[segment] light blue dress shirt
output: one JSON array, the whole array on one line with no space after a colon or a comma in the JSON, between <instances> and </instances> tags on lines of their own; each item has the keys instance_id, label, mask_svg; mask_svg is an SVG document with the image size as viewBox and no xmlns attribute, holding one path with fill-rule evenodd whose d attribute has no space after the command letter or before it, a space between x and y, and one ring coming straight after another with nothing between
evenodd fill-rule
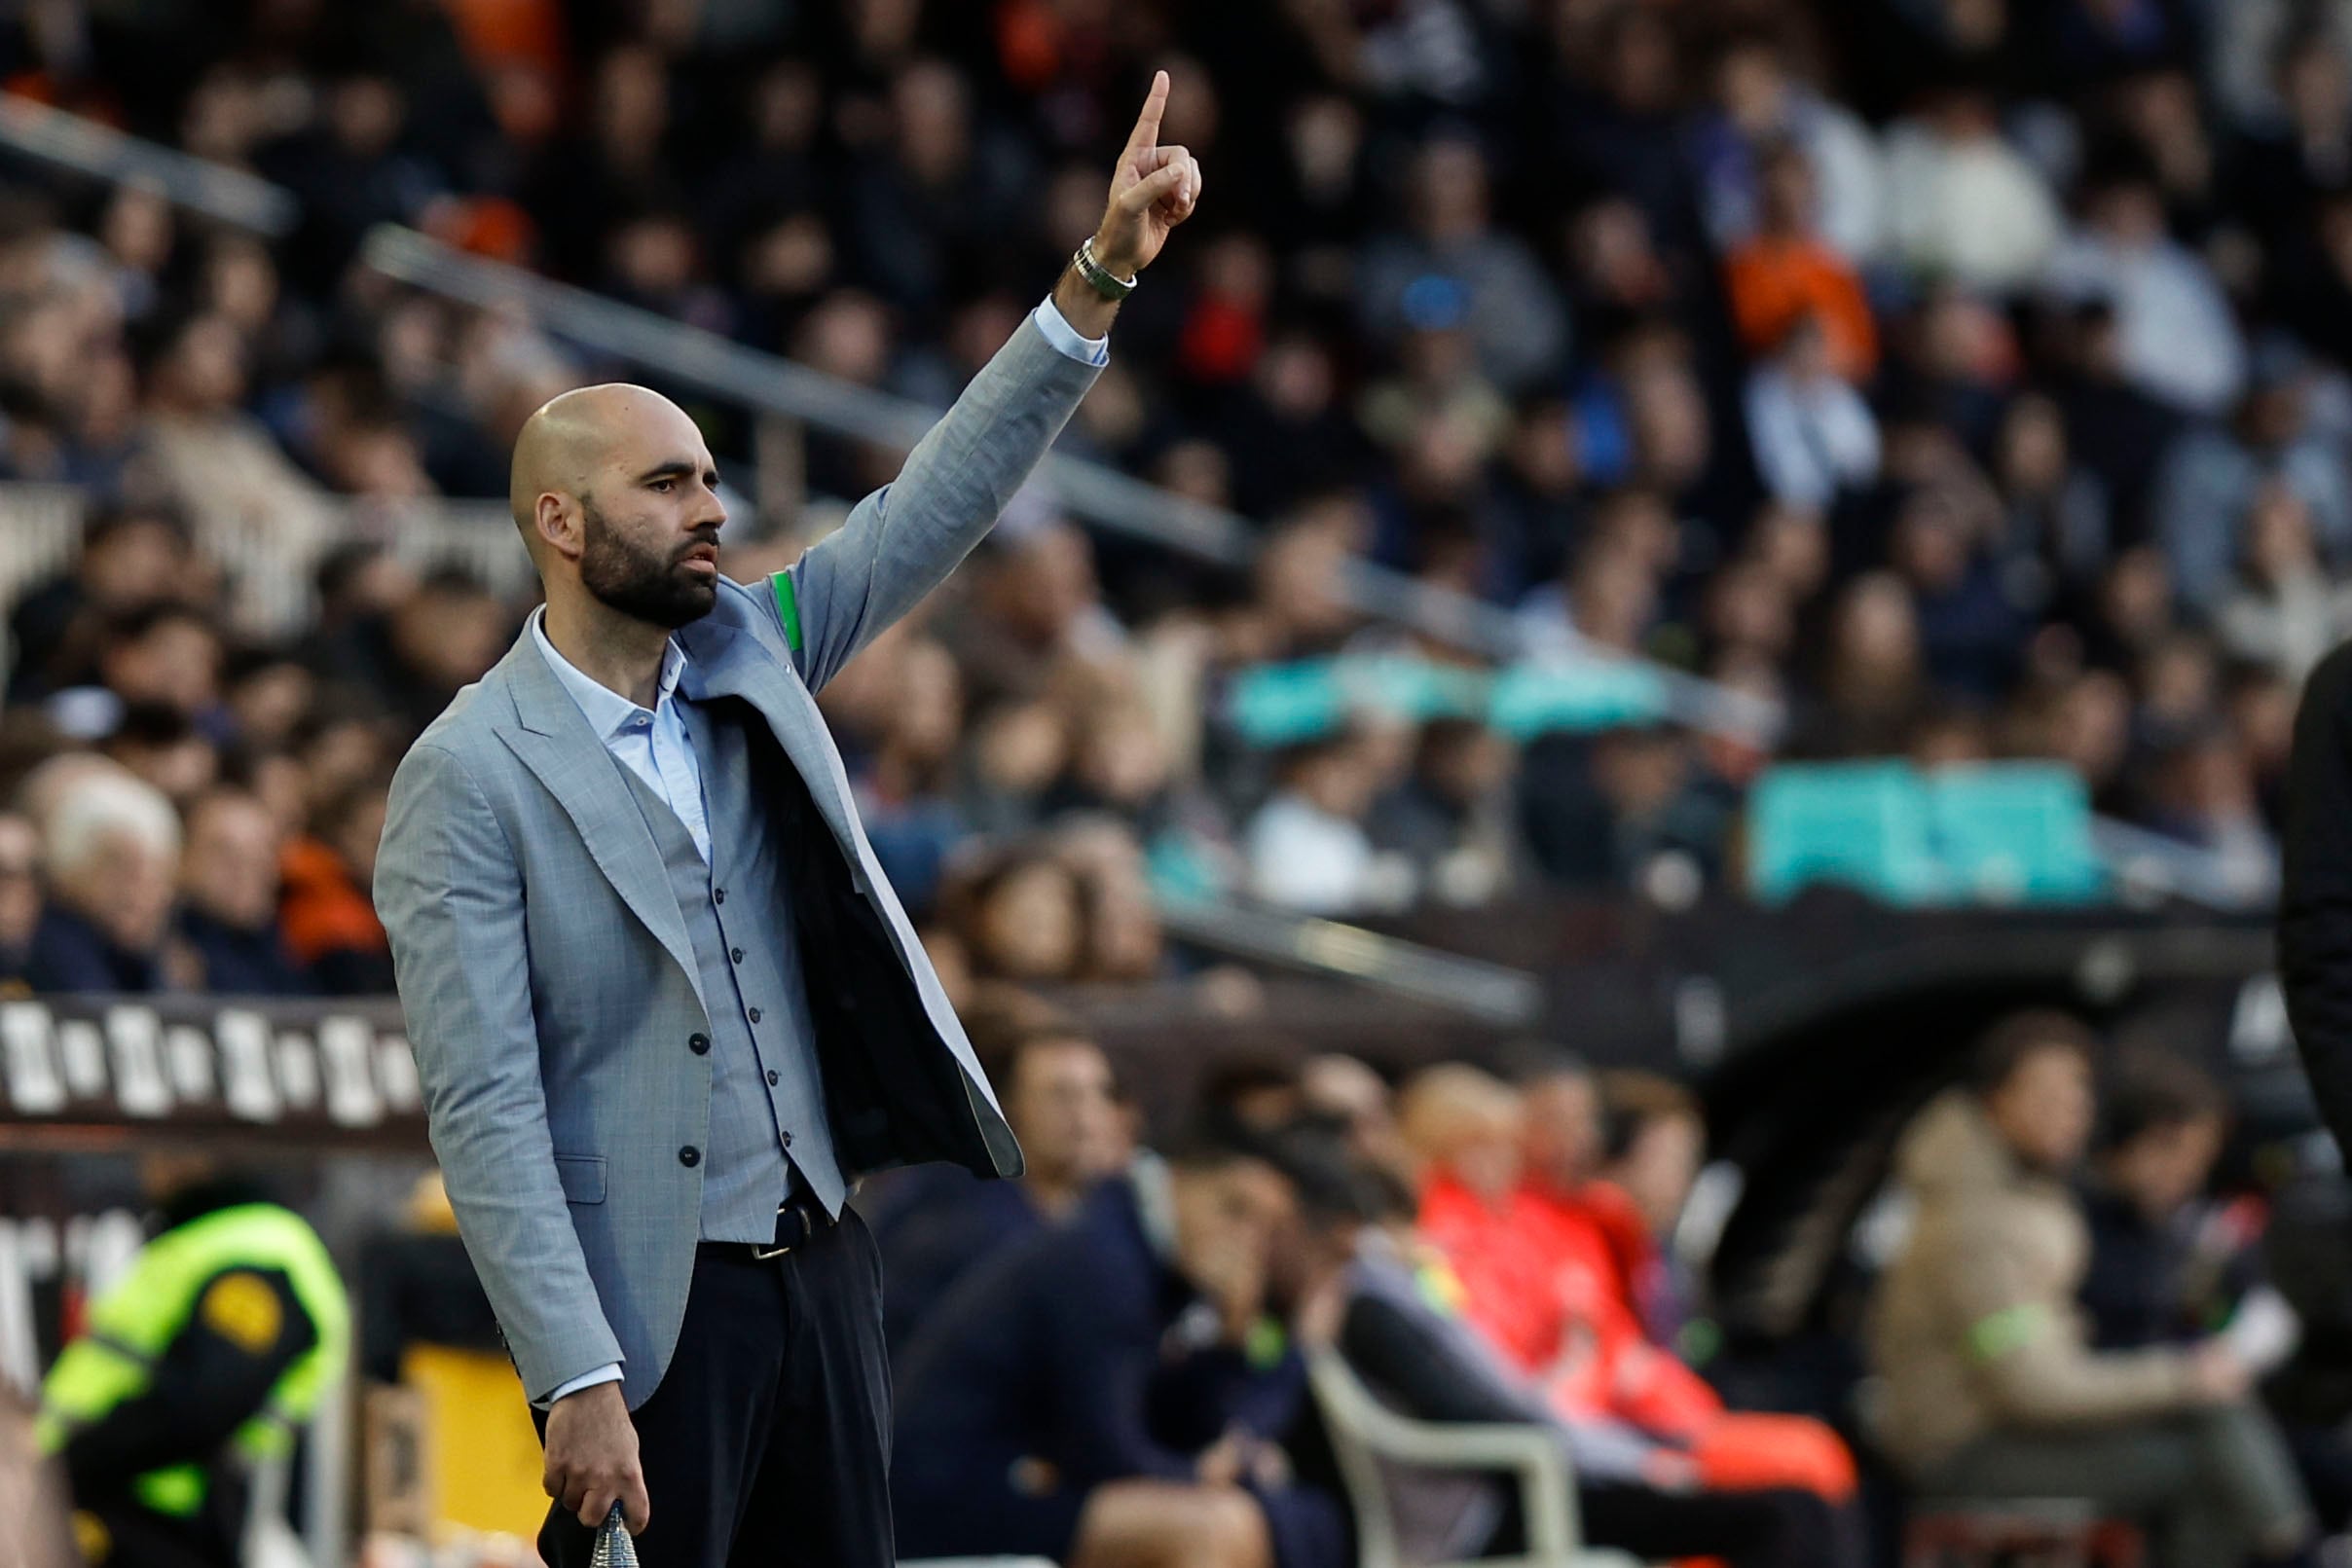
<instances>
[{"instance_id":1,"label":"light blue dress shirt","mask_svg":"<svg viewBox=\"0 0 2352 1568\"><path fill-rule=\"evenodd\" d=\"M1032 319L1048 344L1065 356L1098 368L1108 364L1107 336L1096 339L1083 338L1070 324L1049 296L1033 312Z\"/></svg>"},{"instance_id":2,"label":"light blue dress shirt","mask_svg":"<svg viewBox=\"0 0 2352 1568\"><path fill-rule=\"evenodd\" d=\"M654 709L649 711L579 672L557 651L543 631L544 608L533 611L529 624L539 650L610 753L668 804L687 829L707 865L712 853L699 767L676 691L687 658L674 638L666 646ZM1098 368L1108 363L1107 337L1086 340L1070 324L1048 295L1031 317L1049 345L1068 357ZM614 1362L562 1384L548 1398L547 1404L593 1386L622 1379L622 1367Z\"/></svg>"},{"instance_id":3,"label":"light blue dress shirt","mask_svg":"<svg viewBox=\"0 0 2352 1568\"><path fill-rule=\"evenodd\" d=\"M544 609L534 610L529 624L541 653L610 753L665 801L685 827L707 865L712 854L698 761L685 723L683 704L675 696L687 659L675 638L666 644L654 707L649 711L606 687L570 665L544 635Z\"/></svg>"}]
</instances>

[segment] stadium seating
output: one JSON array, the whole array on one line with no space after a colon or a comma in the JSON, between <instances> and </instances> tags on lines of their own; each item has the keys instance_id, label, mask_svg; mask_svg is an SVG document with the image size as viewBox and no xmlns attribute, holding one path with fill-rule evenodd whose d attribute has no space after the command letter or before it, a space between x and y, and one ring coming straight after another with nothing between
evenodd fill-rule
<instances>
[{"instance_id":1,"label":"stadium seating","mask_svg":"<svg viewBox=\"0 0 2352 1568\"><path fill-rule=\"evenodd\" d=\"M1809 886L1823 883L1853 887L1898 905L2063 903L2086 900L2102 892L2106 879L2092 844L2089 802L2079 777L2061 767L2038 763L1976 764L1923 773L1904 761L1783 765L1770 770L1757 786L1751 807L1749 887L1764 902L1782 903Z\"/></svg>"}]
</instances>

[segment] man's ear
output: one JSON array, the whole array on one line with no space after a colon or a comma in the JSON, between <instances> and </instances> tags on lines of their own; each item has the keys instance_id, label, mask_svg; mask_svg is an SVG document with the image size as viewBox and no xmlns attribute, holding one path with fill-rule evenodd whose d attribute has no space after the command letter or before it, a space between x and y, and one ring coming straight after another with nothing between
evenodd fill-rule
<instances>
[{"instance_id":1,"label":"man's ear","mask_svg":"<svg viewBox=\"0 0 2352 1568\"><path fill-rule=\"evenodd\" d=\"M533 522L535 534L543 546L565 559L576 562L584 550L583 509L574 497L561 492L542 492L536 498Z\"/></svg>"}]
</instances>

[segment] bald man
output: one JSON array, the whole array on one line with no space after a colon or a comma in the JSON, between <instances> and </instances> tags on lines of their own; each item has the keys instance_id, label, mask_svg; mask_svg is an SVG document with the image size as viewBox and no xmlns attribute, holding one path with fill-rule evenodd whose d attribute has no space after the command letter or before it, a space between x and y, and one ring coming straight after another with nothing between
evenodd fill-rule
<instances>
[{"instance_id":1,"label":"bald man","mask_svg":"<svg viewBox=\"0 0 2352 1568\"><path fill-rule=\"evenodd\" d=\"M1117 167L1103 220L1052 290L884 488L790 570L746 587L721 573L719 472L694 421L654 391L606 384L563 394L533 414L516 442L510 500L547 600L508 654L427 729L398 770L375 882L450 1199L543 1432L551 1511L539 1546L554 1568L586 1568L598 1525L617 1502L646 1568L780 1563L883 1568L895 1562L887 1479L890 1403L875 1247L844 1196L864 1172L938 1159L995 1178L1020 1174L1019 1149L860 824L842 763L812 698L853 655L937 587L991 526L1093 382L1118 304L1198 200L1201 172L1184 148L1157 144L1168 78L1158 75Z\"/></svg>"}]
</instances>

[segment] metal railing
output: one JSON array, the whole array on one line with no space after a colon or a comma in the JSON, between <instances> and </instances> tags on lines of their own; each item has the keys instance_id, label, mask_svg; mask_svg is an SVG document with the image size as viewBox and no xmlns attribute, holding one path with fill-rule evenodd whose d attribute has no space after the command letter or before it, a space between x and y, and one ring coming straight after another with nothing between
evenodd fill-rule
<instances>
[{"instance_id":1,"label":"metal railing","mask_svg":"<svg viewBox=\"0 0 2352 1568\"><path fill-rule=\"evenodd\" d=\"M501 503L465 501L368 502L329 495L319 497L315 506L274 515L266 528L239 516L196 511L190 519L200 546L223 567L229 579L228 602L220 606L230 623L242 633L269 640L292 637L316 614L313 570L327 553L349 542L378 543L418 571L449 566L460 567L502 598L521 598L535 585L529 560ZM74 486L0 484L0 604L65 568L77 552L89 498ZM0 684L9 673L10 651L0 637Z\"/></svg>"},{"instance_id":2,"label":"metal railing","mask_svg":"<svg viewBox=\"0 0 2352 1568\"><path fill-rule=\"evenodd\" d=\"M300 204L292 193L255 175L130 136L103 125L11 94L0 94L0 148L107 183L130 185L154 191L180 208L273 239L291 234L300 219Z\"/></svg>"},{"instance_id":3,"label":"metal railing","mask_svg":"<svg viewBox=\"0 0 2352 1568\"><path fill-rule=\"evenodd\" d=\"M591 351L653 370L669 382L850 439L907 449L936 421L940 411L829 377L695 327L508 266L469 255L410 230L386 225L369 234L362 251L368 264L389 277L476 308L518 312L550 334ZM1258 529L1239 514L1187 499L1099 463L1055 454L1039 470L1063 506L1099 528L1232 568L1244 565L1256 555ZM1501 607L1360 560L1342 566L1341 594L1352 608L1485 658L1509 659L1525 651L1517 617ZM1784 719L1780 706L1654 663L1596 649L1593 655L1641 666L1664 687L1669 716L1698 729L1769 742Z\"/></svg>"},{"instance_id":4,"label":"metal railing","mask_svg":"<svg viewBox=\"0 0 2352 1568\"><path fill-rule=\"evenodd\" d=\"M2092 843L2125 901L2147 903L2170 897L2217 911L2235 912L2269 906L2277 898L2279 880L2275 863L2263 873L2247 860L2179 840L2118 819L2097 816L2092 822Z\"/></svg>"},{"instance_id":5,"label":"metal railing","mask_svg":"<svg viewBox=\"0 0 2352 1568\"><path fill-rule=\"evenodd\" d=\"M519 310L550 333L590 350L656 370L665 378L761 412L857 440L908 448L936 420L938 411L835 379L692 327L514 268L464 254L414 231L386 226L367 237L366 262L387 276L478 308ZM0 95L0 148L96 179L138 183L191 211L275 237L291 232L301 213L294 194L253 175L144 141L23 98ZM1245 566L1257 553L1257 529L1238 514L1187 499L1105 465L1054 455L1042 471L1064 506L1096 526L1229 567ZM1515 618L1504 608L1357 560L1341 566L1341 595L1352 608L1483 657L1508 659L1523 652L1524 639ZM1781 707L1669 668L1630 659L1650 669L1666 689L1671 716L1696 728L1768 742L1782 726Z\"/></svg>"},{"instance_id":6,"label":"metal railing","mask_svg":"<svg viewBox=\"0 0 2352 1568\"><path fill-rule=\"evenodd\" d=\"M1223 899L1162 899L1158 908L1167 934L1189 945L1328 978L1344 980L1405 999L1449 1007L1502 1027L1531 1027L1542 1011L1543 989L1538 977L1516 968L1447 952L1339 922Z\"/></svg>"},{"instance_id":7,"label":"metal railing","mask_svg":"<svg viewBox=\"0 0 2352 1568\"><path fill-rule=\"evenodd\" d=\"M329 553L349 543L375 544L420 572L454 565L505 599L535 593L536 578L503 502L437 499L387 502L322 494L312 507L273 514L267 522L197 510L191 515L200 545L229 573L231 620L248 633L276 640L298 633L315 616L314 569Z\"/></svg>"},{"instance_id":8,"label":"metal railing","mask_svg":"<svg viewBox=\"0 0 2352 1568\"><path fill-rule=\"evenodd\" d=\"M479 309L517 310L559 338L753 410L857 440L909 448L937 417L936 410L836 379L696 328L510 267L464 254L412 230L386 226L368 235L363 257L384 275ZM255 176L147 142L19 97L0 94L0 149L97 179L144 184L185 209L275 238L292 231L301 212L292 193ZM1245 566L1257 553L1257 529L1238 514L1190 500L1101 464L1052 454L1042 471L1065 507L1101 528L1229 567ZM1521 630L1507 609L1357 560L1342 566L1341 594L1352 608L1483 657L1508 660L1524 652ZM2250 893L2220 857L2104 819L2097 824L2102 855L2131 885L2217 907L2243 907ZM1667 716L1697 729L1770 745L1785 725L1783 707L1653 662L1593 649L1595 655L1639 667L1663 688ZM297 619L310 600L309 571L293 568L286 553L314 562L323 544L219 537L211 542L231 555L255 621L279 628ZM501 529L410 529L410 511L383 535L410 559L458 558L501 591L520 586L526 560ZM9 565L49 547L13 551L0 538L0 589L9 586ZM346 522L319 534L348 537Z\"/></svg>"}]
</instances>

